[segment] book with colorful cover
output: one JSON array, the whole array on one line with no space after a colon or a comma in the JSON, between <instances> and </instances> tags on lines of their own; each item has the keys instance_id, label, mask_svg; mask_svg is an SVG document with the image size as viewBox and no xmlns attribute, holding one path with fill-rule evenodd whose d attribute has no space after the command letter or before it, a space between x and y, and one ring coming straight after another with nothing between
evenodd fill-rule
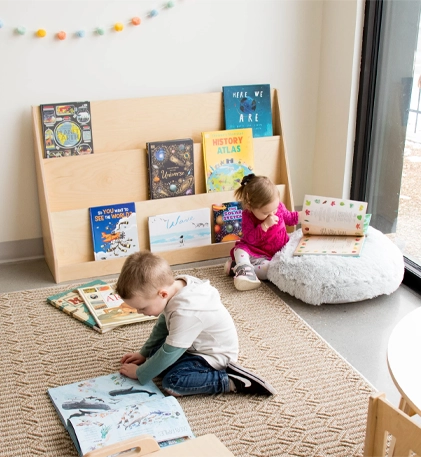
<instances>
[{"instance_id":1,"label":"book with colorful cover","mask_svg":"<svg viewBox=\"0 0 421 457\"><path fill-rule=\"evenodd\" d=\"M67 314L88 326L89 327L101 333L104 333L98 326L96 322L78 291L76 287L47 297L47 302ZM80 286L83 287L89 287L107 283L101 280L95 280Z\"/></svg>"},{"instance_id":2,"label":"book with colorful cover","mask_svg":"<svg viewBox=\"0 0 421 457\"><path fill-rule=\"evenodd\" d=\"M211 244L210 208L200 208L200 209L181 211L171 213L161 214L154 216L150 216L148 220L150 247L151 252L157 252L174 250Z\"/></svg>"},{"instance_id":3,"label":"book with colorful cover","mask_svg":"<svg viewBox=\"0 0 421 457\"><path fill-rule=\"evenodd\" d=\"M90 101L84 101L82 102L54 103L40 105L41 118L44 150L44 158L51 158L91 154L94 152L91 117Z\"/></svg>"},{"instance_id":4,"label":"book with colorful cover","mask_svg":"<svg viewBox=\"0 0 421 457\"><path fill-rule=\"evenodd\" d=\"M304 255L326 255L359 256L363 246L371 215L367 214L367 202L310 195L305 195L303 206L303 216L301 226L303 234L293 254L297 256Z\"/></svg>"},{"instance_id":5,"label":"book with colorful cover","mask_svg":"<svg viewBox=\"0 0 421 457\"><path fill-rule=\"evenodd\" d=\"M253 132L253 137L264 137L273 135L271 100L271 92L269 84L255 84L251 85L243 85L225 86L222 88L223 92L223 97L225 124L225 129L252 128Z\"/></svg>"},{"instance_id":6,"label":"book with colorful cover","mask_svg":"<svg viewBox=\"0 0 421 457\"><path fill-rule=\"evenodd\" d=\"M112 286L108 284L79 287L78 291L96 322L98 326L103 332L116 327L133 323L142 322L147 320L156 319L156 317L137 313L137 310L127 305L121 297L117 294Z\"/></svg>"},{"instance_id":7,"label":"book with colorful cover","mask_svg":"<svg viewBox=\"0 0 421 457\"><path fill-rule=\"evenodd\" d=\"M219 204L213 204L212 206L214 229L214 242L216 243L241 240L242 232L242 207L241 202L233 201Z\"/></svg>"},{"instance_id":8,"label":"book with colorful cover","mask_svg":"<svg viewBox=\"0 0 421 457\"><path fill-rule=\"evenodd\" d=\"M139 250L138 234L135 204L135 202L123 203L89 208L94 255L96 261L112 259L118 257L124 257L136 252Z\"/></svg>"},{"instance_id":9,"label":"book with colorful cover","mask_svg":"<svg viewBox=\"0 0 421 457\"><path fill-rule=\"evenodd\" d=\"M49 388L47 392L63 425L69 434L80 456L116 443L144 434L152 435L161 447L167 447L172 441L176 442L181 438L195 438L187 419L178 401L172 396L165 397L155 384L151 381L144 385L118 373L113 373L108 375L97 377L58 387Z\"/></svg>"},{"instance_id":10,"label":"book with colorful cover","mask_svg":"<svg viewBox=\"0 0 421 457\"><path fill-rule=\"evenodd\" d=\"M150 199L156 199L195 194L194 157L194 147L192 139L178 139L164 141L147 143L149 184L149 189Z\"/></svg>"},{"instance_id":11,"label":"book with colorful cover","mask_svg":"<svg viewBox=\"0 0 421 457\"><path fill-rule=\"evenodd\" d=\"M205 170L205 183L207 192L215 192L233 190L237 189L240 185L243 177L253 172L254 166L254 149L252 132L252 128L202 132L203 155Z\"/></svg>"}]
</instances>

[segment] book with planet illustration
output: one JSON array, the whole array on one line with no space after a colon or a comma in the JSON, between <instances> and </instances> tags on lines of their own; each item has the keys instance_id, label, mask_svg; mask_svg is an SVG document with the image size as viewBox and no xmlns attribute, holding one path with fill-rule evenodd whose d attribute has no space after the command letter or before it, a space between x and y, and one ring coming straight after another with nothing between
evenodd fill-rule
<instances>
[{"instance_id":1,"label":"book with planet illustration","mask_svg":"<svg viewBox=\"0 0 421 457\"><path fill-rule=\"evenodd\" d=\"M273 135L272 115L271 104L271 92L269 84L256 84L252 85L242 85L226 86L222 87L225 122L225 129L252 128L253 132L253 137L264 137Z\"/></svg>"},{"instance_id":2,"label":"book with planet illustration","mask_svg":"<svg viewBox=\"0 0 421 457\"><path fill-rule=\"evenodd\" d=\"M236 241L240 239L242 235L242 207L241 202L235 201L212 205L214 229L213 227L214 241L216 243L231 241Z\"/></svg>"},{"instance_id":3,"label":"book with planet illustration","mask_svg":"<svg viewBox=\"0 0 421 457\"><path fill-rule=\"evenodd\" d=\"M293 254L294 256L307 255L326 255L359 256L363 246L371 217L370 213L366 215L367 207L366 202L310 195L305 195L304 200L301 226L303 234Z\"/></svg>"},{"instance_id":4,"label":"book with planet illustration","mask_svg":"<svg viewBox=\"0 0 421 457\"><path fill-rule=\"evenodd\" d=\"M83 102L55 103L40 105L42 127L44 151L44 158L50 158L63 157L77 155L85 155L94 153L93 145L90 102L85 101Z\"/></svg>"},{"instance_id":5,"label":"book with planet illustration","mask_svg":"<svg viewBox=\"0 0 421 457\"><path fill-rule=\"evenodd\" d=\"M157 199L195 194L194 157L194 148L192 139L177 139L163 141L146 143L148 158L149 192L150 199Z\"/></svg>"},{"instance_id":6,"label":"book with planet illustration","mask_svg":"<svg viewBox=\"0 0 421 457\"><path fill-rule=\"evenodd\" d=\"M62 386L49 388L47 392L63 425L69 434L80 456L140 435L147 434L151 435L161 447L166 447L181 439L195 438L187 419L178 401L172 396L165 397L152 380L142 386L138 381L124 376L118 373L113 373Z\"/></svg>"},{"instance_id":7,"label":"book with planet illustration","mask_svg":"<svg viewBox=\"0 0 421 457\"><path fill-rule=\"evenodd\" d=\"M214 131L202 132L203 156L204 160L206 192L216 192L234 190L240 186L243 177L253 172L254 166L254 149L252 129L250 128Z\"/></svg>"}]
</instances>

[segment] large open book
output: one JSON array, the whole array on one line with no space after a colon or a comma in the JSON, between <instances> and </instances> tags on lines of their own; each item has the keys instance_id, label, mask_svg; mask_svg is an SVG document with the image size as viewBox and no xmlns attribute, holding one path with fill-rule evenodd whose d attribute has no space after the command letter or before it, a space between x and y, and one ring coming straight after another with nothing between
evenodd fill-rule
<instances>
[{"instance_id":1,"label":"large open book","mask_svg":"<svg viewBox=\"0 0 421 457\"><path fill-rule=\"evenodd\" d=\"M187 439L194 437L186 417L178 401L172 396L165 397L155 384L151 381L145 385L140 385L138 381L123 376L118 373L103 376L58 387L48 389L48 394L53 403L62 423L68 432L80 456L98 449L144 434L149 434L163 447Z\"/></svg>"},{"instance_id":2,"label":"large open book","mask_svg":"<svg viewBox=\"0 0 421 457\"><path fill-rule=\"evenodd\" d=\"M302 228L303 236L300 240L294 254L295 256L311 254L314 255L326 255L359 256L365 239L365 234L367 230L371 216L366 214L367 208L366 202L325 197L320 196L306 195L304 199L303 207Z\"/></svg>"}]
</instances>

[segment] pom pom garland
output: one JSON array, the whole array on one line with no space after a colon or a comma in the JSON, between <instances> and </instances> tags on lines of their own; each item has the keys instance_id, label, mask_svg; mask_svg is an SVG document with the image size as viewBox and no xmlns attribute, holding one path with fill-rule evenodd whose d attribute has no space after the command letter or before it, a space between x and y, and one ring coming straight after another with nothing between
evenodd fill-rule
<instances>
[{"instance_id":1,"label":"pom pom garland","mask_svg":"<svg viewBox=\"0 0 421 457\"><path fill-rule=\"evenodd\" d=\"M115 31L119 32L123 31L124 27L125 26L121 23L116 23L114 26Z\"/></svg>"},{"instance_id":2,"label":"pom pom garland","mask_svg":"<svg viewBox=\"0 0 421 457\"><path fill-rule=\"evenodd\" d=\"M24 35L26 32L26 28L24 26L20 26L15 29L16 33L20 35Z\"/></svg>"},{"instance_id":3,"label":"pom pom garland","mask_svg":"<svg viewBox=\"0 0 421 457\"><path fill-rule=\"evenodd\" d=\"M66 32L62 31L61 31L57 33L57 38L60 40L65 40L66 38Z\"/></svg>"},{"instance_id":4,"label":"pom pom garland","mask_svg":"<svg viewBox=\"0 0 421 457\"><path fill-rule=\"evenodd\" d=\"M38 29L36 33L37 37L45 37L46 35L46 30L44 29Z\"/></svg>"}]
</instances>

